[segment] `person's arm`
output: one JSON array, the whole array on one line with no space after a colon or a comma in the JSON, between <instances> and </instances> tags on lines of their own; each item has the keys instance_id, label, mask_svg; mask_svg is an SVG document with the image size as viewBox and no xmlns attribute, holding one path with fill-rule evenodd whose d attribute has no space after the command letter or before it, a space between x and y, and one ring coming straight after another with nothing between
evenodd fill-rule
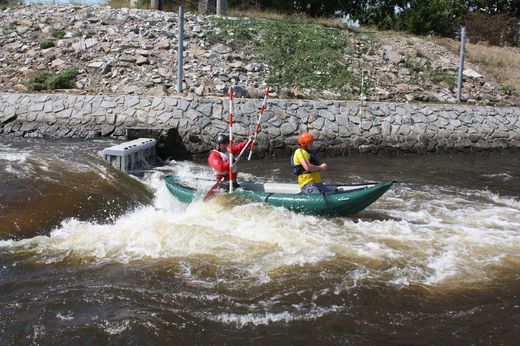
<instances>
[{"instance_id":1,"label":"person's arm","mask_svg":"<svg viewBox=\"0 0 520 346\"><path fill-rule=\"evenodd\" d=\"M302 166L308 172L314 172L324 170L328 167L326 163L323 163L318 166L319 165L313 165L309 160L305 159L301 159L300 161Z\"/></svg>"},{"instance_id":2,"label":"person's arm","mask_svg":"<svg viewBox=\"0 0 520 346\"><path fill-rule=\"evenodd\" d=\"M212 167L218 171L227 171L229 170L229 166L228 162L224 163L221 156L218 152L212 151L214 152L211 152L208 158L208 164Z\"/></svg>"},{"instance_id":3,"label":"person's arm","mask_svg":"<svg viewBox=\"0 0 520 346\"><path fill-rule=\"evenodd\" d=\"M298 150L297 153L298 157L294 159L296 160L294 161L298 160L304 169L308 172L314 172L324 170L328 167L326 163L323 163L319 165L315 165L310 162L310 156L309 158L307 154L305 157L302 153L302 150Z\"/></svg>"},{"instance_id":4,"label":"person's arm","mask_svg":"<svg viewBox=\"0 0 520 346\"><path fill-rule=\"evenodd\" d=\"M233 155L238 155L246 145L248 142L248 140L245 140L240 143L234 146L233 146L231 151Z\"/></svg>"}]
</instances>

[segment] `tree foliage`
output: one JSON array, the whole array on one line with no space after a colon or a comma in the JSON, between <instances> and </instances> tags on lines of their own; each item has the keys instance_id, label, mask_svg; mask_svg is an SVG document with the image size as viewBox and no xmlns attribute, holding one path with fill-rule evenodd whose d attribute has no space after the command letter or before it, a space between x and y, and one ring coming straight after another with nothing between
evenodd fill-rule
<instances>
[{"instance_id":1,"label":"tree foliage","mask_svg":"<svg viewBox=\"0 0 520 346\"><path fill-rule=\"evenodd\" d=\"M244 7L253 6L258 9L290 14L303 14L313 17L328 17L348 14L351 18L359 20L361 24L377 27L381 29L389 29L425 35L453 36L459 31L460 26L468 22L468 18L472 18L473 28L486 31L487 27L481 23L487 22L494 31L499 27L505 27L499 21L505 21L509 24L513 24L513 29L503 30L497 35L510 37L514 34L520 19L520 0L370 0L229 0L230 7ZM508 41L514 42L515 38Z\"/></svg>"}]
</instances>

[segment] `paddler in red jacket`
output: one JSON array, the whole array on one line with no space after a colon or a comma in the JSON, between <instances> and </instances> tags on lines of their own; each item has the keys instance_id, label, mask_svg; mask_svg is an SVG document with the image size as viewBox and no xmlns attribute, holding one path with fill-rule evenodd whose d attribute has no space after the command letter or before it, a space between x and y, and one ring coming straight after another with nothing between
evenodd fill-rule
<instances>
[{"instance_id":1,"label":"paddler in red jacket","mask_svg":"<svg viewBox=\"0 0 520 346\"><path fill-rule=\"evenodd\" d=\"M230 166L229 161L229 137L224 134L219 134L216 139L216 147L209 153L208 162L214 172L217 181L224 181L220 186L223 189L229 189L229 170ZM239 184L236 181L238 172L236 164L236 157L249 142L248 140L244 140L244 141L231 147L231 151L234 159L232 175L233 183L233 189L239 188Z\"/></svg>"}]
</instances>

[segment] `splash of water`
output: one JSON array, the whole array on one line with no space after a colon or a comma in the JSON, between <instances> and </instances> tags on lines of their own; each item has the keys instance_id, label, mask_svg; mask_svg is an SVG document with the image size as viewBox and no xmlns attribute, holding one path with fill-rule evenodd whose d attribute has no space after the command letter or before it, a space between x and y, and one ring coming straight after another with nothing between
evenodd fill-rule
<instances>
[{"instance_id":1,"label":"splash of water","mask_svg":"<svg viewBox=\"0 0 520 346\"><path fill-rule=\"evenodd\" d=\"M197 201L187 206L172 198L161 179L168 169L194 185L198 178L210 176L206 166L173 162L169 168L156 171L144 179L155 192L153 204L130 211L109 225L68 219L48 235L17 241L0 241L0 246L15 249L31 249L36 257L45 262L59 261L69 256L78 256L89 261L128 263L134 261L153 259L168 259L174 261L197 258L202 259L207 263L235 269L241 272L242 279L260 284L293 269L338 263L343 277L337 284L336 290L348 289L365 280L383 281L400 287L414 284L431 285L465 285L494 279L499 275L514 275L520 260L520 235L516 230L520 228L520 202L512 198L504 198L487 191L463 190L430 186L416 187L398 185L370 208L370 212L382 215L378 220L363 218L363 212L356 218L323 218L298 214L259 203L243 203L227 196L218 197L208 203ZM210 186L212 181L201 181L201 185ZM221 280L237 280L225 277Z\"/></svg>"}]
</instances>

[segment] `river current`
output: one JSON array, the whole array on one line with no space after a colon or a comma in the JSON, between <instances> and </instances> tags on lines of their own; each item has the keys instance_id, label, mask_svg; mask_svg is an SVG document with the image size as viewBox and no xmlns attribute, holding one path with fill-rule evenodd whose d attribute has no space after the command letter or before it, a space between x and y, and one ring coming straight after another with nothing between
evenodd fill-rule
<instances>
[{"instance_id":1,"label":"river current","mask_svg":"<svg viewBox=\"0 0 520 346\"><path fill-rule=\"evenodd\" d=\"M116 142L108 140L85 141L0 138L0 344L239 344L474 344L511 345L520 342L520 158L518 154L362 155L325 159L330 168L321 175L326 182L361 182L371 180L394 180L398 181L382 198L362 212L350 217L320 217L303 215L259 203L245 203L223 195L205 203L181 204L170 195L162 179L167 174L176 174L189 182L212 186L211 173L204 161L173 161L131 177L105 164L99 152ZM288 160L255 160L240 162L241 178L281 182L293 181Z\"/></svg>"}]
</instances>

